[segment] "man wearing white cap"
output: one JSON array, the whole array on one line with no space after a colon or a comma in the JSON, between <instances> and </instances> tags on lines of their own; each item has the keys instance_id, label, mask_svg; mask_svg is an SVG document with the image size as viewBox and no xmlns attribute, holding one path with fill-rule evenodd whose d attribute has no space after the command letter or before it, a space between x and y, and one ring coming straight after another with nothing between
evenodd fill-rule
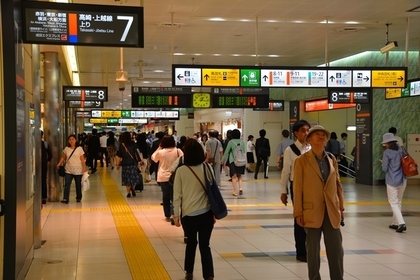
<instances>
[{"instance_id":1,"label":"man wearing white cap","mask_svg":"<svg viewBox=\"0 0 420 280\"><path fill-rule=\"evenodd\" d=\"M335 157L324 150L330 134L324 127L317 125L309 130L306 140L311 146L311 151L302 155L295 160L294 169L293 185L294 191L294 216L297 222L300 226L304 227L307 235L306 242L308 270L309 280L321 279L319 271L320 267L320 246L321 234L324 234L324 240L329 267L330 279L339 280L343 279L344 271L343 265L344 251L342 245L342 237L340 229L340 224L343 219L343 191L339 176L338 165Z\"/></svg>"}]
</instances>

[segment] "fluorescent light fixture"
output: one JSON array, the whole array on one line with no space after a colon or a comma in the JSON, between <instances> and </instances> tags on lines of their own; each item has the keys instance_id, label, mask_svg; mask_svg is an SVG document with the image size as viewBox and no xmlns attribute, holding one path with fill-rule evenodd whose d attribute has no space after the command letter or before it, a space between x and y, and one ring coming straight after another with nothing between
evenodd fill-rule
<instances>
[{"instance_id":1,"label":"fluorescent light fixture","mask_svg":"<svg viewBox=\"0 0 420 280\"><path fill-rule=\"evenodd\" d=\"M228 117L232 116L232 111L226 111L225 113L226 117Z\"/></svg>"},{"instance_id":2,"label":"fluorescent light fixture","mask_svg":"<svg viewBox=\"0 0 420 280\"><path fill-rule=\"evenodd\" d=\"M300 20L291 21L294 23L299 23L297 24L304 23L306 22L301 20Z\"/></svg>"},{"instance_id":3,"label":"fluorescent light fixture","mask_svg":"<svg viewBox=\"0 0 420 280\"><path fill-rule=\"evenodd\" d=\"M181 56L186 55L183 53L174 53L174 55Z\"/></svg>"},{"instance_id":4,"label":"fluorescent light fixture","mask_svg":"<svg viewBox=\"0 0 420 280\"><path fill-rule=\"evenodd\" d=\"M351 125L347 126L347 131L356 131L356 126L354 125Z\"/></svg>"},{"instance_id":5,"label":"fluorescent light fixture","mask_svg":"<svg viewBox=\"0 0 420 280\"><path fill-rule=\"evenodd\" d=\"M278 57L279 57L279 55L268 55L268 57L275 57L273 58Z\"/></svg>"},{"instance_id":6,"label":"fluorescent light fixture","mask_svg":"<svg viewBox=\"0 0 420 280\"><path fill-rule=\"evenodd\" d=\"M213 21L224 21L226 20L220 17L214 17L216 18L211 18L208 20Z\"/></svg>"},{"instance_id":7,"label":"fluorescent light fixture","mask_svg":"<svg viewBox=\"0 0 420 280\"><path fill-rule=\"evenodd\" d=\"M77 60L75 47L73 46L62 46L63 52L66 62L67 68L70 74L70 78L72 79L72 83L75 87L80 85L78 65Z\"/></svg>"},{"instance_id":8,"label":"fluorescent light fixture","mask_svg":"<svg viewBox=\"0 0 420 280\"><path fill-rule=\"evenodd\" d=\"M334 22L330 21L327 22L327 20L322 20L324 21L318 22L322 24L328 24L326 23L331 24L335 23Z\"/></svg>"},{"instance_id":9,"label":"fluorescent light fixture","mask_svg":"<svg viewBox=\"0 0 420 280\"><path fill-rule=\"evenodd\" d=\"M238 57L242 55L239 54L232 54L232 56Z\"/></svg>"},{"instance_id":10,"label":"fluorescent light fixture","mask_svg":"<svg viewBox=\"0 0 420 280\"><path fill-rule=\"evenodd\" d=\"M221 54L213 54L213 56L221 56Z\"/></svg>"},{"instance_id":11,"label":"fluorescent light fixture","mask_svg":"<svg viewBox=\"0 0 420 280\"><path fill-rule=\"evenodd\" d=\"M163 70L155 70L152 72L157 73L162 73L165 71Z\"/></svg>"},{"instance_id":12,"label":"fluorescent light fixture","mask_svg":"<svg viewBox=\"0 0 420 280\"><path fill-rule=\"evenodd\" d=\"M249 22L252 20L246 19L240 19L241 22Z\"/></svg>"},{"instance_id":13,"label":"fluorescent light fixture","mask_svg":"<svg viewBox=\"0 0 420 280\"><path fill-rule=\"evenodd\" d=\"M72 81L73 86L80 86L80 77L78 72L73 72L72 75L73 78Z\"/></svg>"},{"instance_id":14,"label":"fluorescent light fixture","mask_svg":"<svg viewBox=\"0 0 420 280\"><path fill-rule=\"evenodd\" d=\"M348 24L359 24L359 22L353 21L348 21L344 23Z\"/></svg>"}]
</instances>

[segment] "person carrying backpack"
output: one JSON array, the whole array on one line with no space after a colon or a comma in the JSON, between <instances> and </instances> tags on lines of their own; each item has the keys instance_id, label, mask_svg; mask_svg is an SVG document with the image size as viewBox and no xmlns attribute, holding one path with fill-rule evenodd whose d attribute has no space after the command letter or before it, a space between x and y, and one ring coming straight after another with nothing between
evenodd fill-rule
<instances>
[{"instance_id":1,"label":"person carrying backpack","mask_svg":"<svg viewBox=\"0 0 420 280\"><path fill-rule=\"evenodd\" d=\"M240 138L241 135L239 129L234 129L232 132L232 138L229 142L225 150L221 161L229 166L231 179L232 177L233 196L238 196L238 191L237 184L239 188L239 195L243 195L242 184L243 184L242 180L242 176L245 172L246 160L246 147L244 142Z\"/></svg>"}]
</instances>

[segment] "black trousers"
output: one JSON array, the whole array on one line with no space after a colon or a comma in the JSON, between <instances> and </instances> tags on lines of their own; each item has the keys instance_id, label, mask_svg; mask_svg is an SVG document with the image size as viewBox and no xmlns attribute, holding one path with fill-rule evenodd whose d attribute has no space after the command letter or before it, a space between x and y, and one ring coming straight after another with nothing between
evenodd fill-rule
<instances>
[{"instance_id":1,"label":"black trousers","mask_svg":"<svg viewBox=\"0 0 420 280\"><path fill-rule=\"evenodd\" d=\"M299 256L305 256L307 255L306 248L306 233L304 229L304 228L297 224L296 219L294 219L294 235L295 241L296 255ZM293 182L290 182L290 193L293 204Z\"/></svg>"},{"instance_id":2,"label":"black trousers","mask_svg":"<svg viewBox=\"0 0 420 280\"><path fill-rule=\"evenodd\" d=\"M42 188L41 192L42 194L42 199L47 199L48 195L47 184L47 173L48 167L47 163L42 163L41 183Z\"/></svg>"},{"instance_id":3,"label":"black trousers","mask_svg":"<svg viewBox=\"0 0 420 280\"><path fill-rule=\"evenodd\" d=\"M268 157L257 156L257 160L255 172L255 176L253 177L257 177L257 175L259 171L262 162L263 160L264 170L264 177L268 177L267 171L268 172L267 168L268 164Z\"/></svg>"}]
</instances>

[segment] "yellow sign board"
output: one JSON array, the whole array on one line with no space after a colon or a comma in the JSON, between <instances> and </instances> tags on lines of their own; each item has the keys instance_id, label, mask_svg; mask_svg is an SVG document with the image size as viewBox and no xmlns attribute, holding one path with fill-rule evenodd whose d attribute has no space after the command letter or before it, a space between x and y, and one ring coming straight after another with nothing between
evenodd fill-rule
<instances>
[{"instance_id":1,"label":"yellow sign board","mask_svg":"<svg viewBox=\"0 0 420 280\"><path fill-rule=\"evenodd\" d=\"M372 87L375 88L403 88L406 86L406 82L405 71L401 70L372 70Z\"/></svg>"},{"instance_id":2,"label":"yellow sign board","mask_svg":"<svg viewBox=\"0 0 420 280\"><path fill-rule=\"evenodd\" d=\"M203 67L202 72L202 86L239 86L240 84L240 70L238 69L204 69Z\"/></svg>"},{"instance_id":3,"label":"yellow sign board","mask_svg":"<svg viewBox=\"0 0 420 280\"><path fill-rule=\"evenodd\" d=\"M91 118L89 121L90 123L95 124L105 124L107 123L107 119Z\"/></svg>"},{"instance_id":4,"label":"yellow sign board","mask_svg":"<svg viewBox=\"0 0 420 280\"><path fill-rule=\"evenodd\" d=\"M120 118L121 116L121 111L101 111L101 117L104 118Z\"/></svg>"},{"instance_id":5,"label":"yellow sign board","mask_svg":"<svg viewBox=\"0 0 420 280\"><path fill-rule=\"evenodd\" d=\"M400 88L386 88L385 95L385 99L389 99L400 98L402 97L402 89Z\"/></svg>"}]
</instances>

